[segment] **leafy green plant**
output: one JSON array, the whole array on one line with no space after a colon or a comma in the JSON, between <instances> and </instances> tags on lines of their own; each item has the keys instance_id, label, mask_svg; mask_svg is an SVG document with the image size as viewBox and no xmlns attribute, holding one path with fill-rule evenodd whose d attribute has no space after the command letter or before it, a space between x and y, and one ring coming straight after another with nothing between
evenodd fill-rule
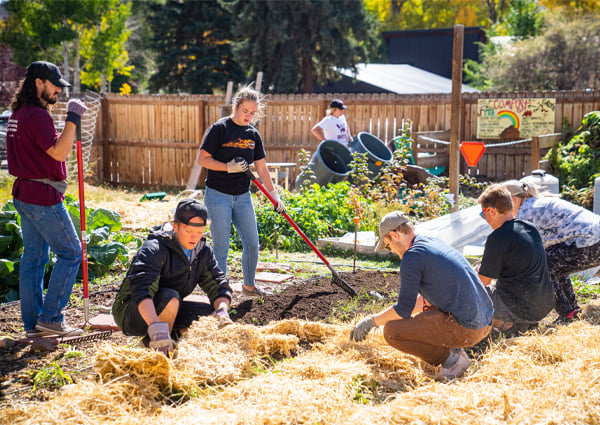
<instances>
[{"instance_id":1,"label":"leafy green plant","mask_svg":"<svg viewBox=\"0 0 600 425\"><path fill-rule=\"evenodd\" d=\"M34 382L33 389L34 392L39 387L45 388L56 387L61 387L65 385L73 383L73 379L68 374L63 371L56 361L53 361L50 365L46 366L34 374L33 381Z\"/></svg>"},{"instance_id":2,"label":"leafy green plant","mask_svg":"<svg viewBox=\"0 0 600 425\"><path fill-rule=\"evenodd\" d=\"M353 218L355 213L351 205L347 205L350 182L342 182L322 187L314 183L301 192L291 193L287 192L284 197L289 215L292 219L314 244L320 238L341 236L347 232L354 230ZM262 194L258 194L257 199L256 211L261 247L266 248L274 248L274 239L269 237L277 231L277 240L278 248L285 251L304 251L310 249L304 241L282 215L274 212L271 203ZM373 204L370 200L364 199L365 204Z\"/></svg>"},{"instance_id":3,"label":"leafy green plant","mask_svg":"<svg viewBox=\"0 0 600 425\"><path fill-rule=\"evenodd\" d=\"M312 157L312 153L302 148L298 154L298 162L300 173L303 174L304 178L301 183L300 191L304 190L311 186L316 180L316 176L313 170L310 168L308 166Z\"/></svg>"},{"instance_id":4,"label":"leafy green plant","mask_svg":"<svg viewBox=\"0 0 600 425\"><path fill-rule=\"evenodd\" d=\"M577 190L587 187L591 187L600 170L600 111L594 111L586 114L583 119L581 125L577 130L574 136L564 145L562 143L557 146L553 147L547 156L555 170L563 188L568 187L572 190Z\"/></svg>"},{"instance_id":5,"label":"leafy green plant","mask_svg":"<svg viewBox=\"0 0 600 425\"><path fill-rule=\"evenodd\" d=\"M88 256L88 271L91 279L106 275L117 260L121 266L125 268L129 266L129 250L139 248L143 241L131 234L119 231L121 227L119 214L113 211L101 208L93 209L86 207L86 240ZM0 302L6 302L18 300L19 274L19 267L23 246L19 215L15 209L11 199L4 205L0 215ZM79 203L72 195L68 194L65 199L65 205L75 226L77 233L81 234L79 210ZM47 281L55 263L54 255L46 266L45 279ZM78 278L82 279L82 272L80 268Z\"/></svg>"},{"instance_id":6,"label":"leafy green plant","mask_svg":"<svg viewBox=\"0 0 600 425\"><path fill-rule=\"evenodd\" d=\"M0 302L9 302L18 299L18 274L19 266L23 245L19 217L16 211L0 211Z\"/></svg>"}]
</instances>

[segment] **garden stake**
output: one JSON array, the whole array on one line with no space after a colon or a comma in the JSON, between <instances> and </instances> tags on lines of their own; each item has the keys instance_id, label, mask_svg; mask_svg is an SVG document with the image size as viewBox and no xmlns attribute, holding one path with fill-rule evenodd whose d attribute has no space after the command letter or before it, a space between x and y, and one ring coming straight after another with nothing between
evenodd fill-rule
<instances>
[{"instance_id":1,"label":"garden stake","mask_svg":"<svg viewBox=\"0 0 600 425\"><path fill-rule=\"evenodd\" d=\"M329 262L312 242L308 238L304 233L285 211L281 213L284 217L292 226L296 231L313 250L317 255L329 269L332 274L332 282L343 289L345 291L351 296L356 296L357 294L355 290L344 280L340 276L337 271L333 268ZM251 170L247 169L246 174L250 179L263 193L270 200L274 207L276 207L277 203L267 190L254 175ZM236 157L236 162L239 162L238 158Z\"/></svg>"},{"instance_id":2,"label":"garden stake","mask_svg":"<svg viewBox=\"0 0 600 425\"><path fill-rule=\"evenodd\" d=\"M82 257L83 290L84 306L84 317L85 321L82 327L89 323L89 304L88 281L88 262L86 232L86 221L85 208L84 189L83 172L82 145L80 140L76 141L78 171L79 193L80 221L81 233Z\"/></svg>"},{"instance_id":3,"label":"garden stake","mask_svg":"<svg viewBox=\"0 0 600 425\"><path fill-rule=\"evenodd\" d=\"M353 219L355 227L354 249L353 264L353 273L357 272L356 271L356 261L357 241L357 237L358 221L359 219L356 215Z\"/></svg>"}]
</instances>

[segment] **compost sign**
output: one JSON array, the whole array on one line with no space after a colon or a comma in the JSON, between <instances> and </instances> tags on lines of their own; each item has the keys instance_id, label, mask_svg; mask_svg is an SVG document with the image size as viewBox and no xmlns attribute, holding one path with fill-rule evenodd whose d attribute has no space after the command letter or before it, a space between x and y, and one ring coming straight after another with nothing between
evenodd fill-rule
<instances>
[{"instance_id":1,"label":"compost sign","mask_svg":"<svg viewBox=\"0 0 600 425\"><path fill-rule=\"evenodd\" d=\"M554 133L556 99L526 98L518 98L514 99L506 98L504 99L478 99L477 139L513 139L526 138L537 135L542 135Z\"/></svg>"}]
</instances>

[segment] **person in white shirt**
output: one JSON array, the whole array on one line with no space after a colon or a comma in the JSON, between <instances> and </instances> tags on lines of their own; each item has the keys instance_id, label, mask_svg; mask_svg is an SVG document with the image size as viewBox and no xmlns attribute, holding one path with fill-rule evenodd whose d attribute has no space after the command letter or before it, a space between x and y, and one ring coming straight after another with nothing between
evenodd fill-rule
<instances>
[{"instance_id":1,"label":"person in white shirt","mask_svg":"<svg viewBox=\"0 0 600 425\"><path fill-rule=\"evenodd\" d=\"M333 140L338 142L347 147L352 139L351 135L344 112L347 107L341 99L333 99L330 104L330 106L326 113L327 115L318 123L312 128L311 132L319 141L328 140Z\"/></svg>"}]
</instances>

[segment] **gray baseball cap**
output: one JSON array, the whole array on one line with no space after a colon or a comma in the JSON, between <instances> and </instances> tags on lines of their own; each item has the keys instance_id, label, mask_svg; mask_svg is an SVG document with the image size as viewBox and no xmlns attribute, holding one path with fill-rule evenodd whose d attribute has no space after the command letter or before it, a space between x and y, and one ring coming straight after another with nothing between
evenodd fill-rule
<instances>
[{"instance_id":1,"label":"gray baseball cap","mask_svg":"<svg viewBox=\"0 0 600 425\"><path fill-rule=\"evenodd\" d=\"M394 211L385 215L381 221L379 225L379 240L375 250L376 251L382 250L384 247L384 238L389 232L394 230L401 225L411 221L409 218L404 212L398 211Z\"/></svg>"}]
</instances>

